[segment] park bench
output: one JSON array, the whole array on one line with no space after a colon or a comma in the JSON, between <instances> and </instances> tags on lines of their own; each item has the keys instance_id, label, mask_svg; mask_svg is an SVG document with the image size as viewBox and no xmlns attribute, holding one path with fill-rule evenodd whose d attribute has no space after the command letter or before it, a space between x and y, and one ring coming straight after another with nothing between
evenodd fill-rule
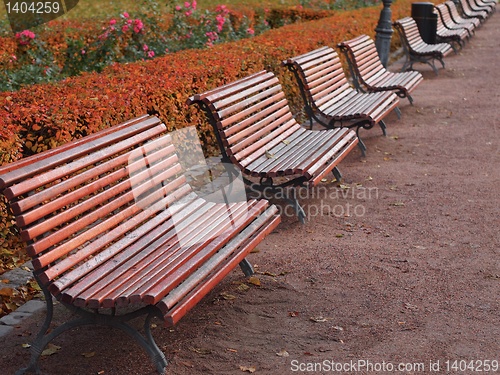
<instances>
[{"instance_id":1,"label":"park bench","mask_svg":"<svg viewBox=\"0 0 500 375\"><path fill-rule=\"evenodd\" d=\"M345 75L339 56L333 48L325 46L302 55L287 59L282 64L290 69L294 74L299 85L307 114L310 120L311 128L314 120L319 124L328 128L335 128L337 122L342 127L356 127L356 133L359 139L359 146L364 156L366 147L358 134L360 129L372 129L376 123L382 128L384 135L386 134L386 126L383 120L392 110L397 109L400 100L395 93L382 91L365 93L359 92L350 85Z\"/></svg>"},{"instance_id":2,"label":"park bench","mask_svg":"<svg viewBox=\"0 0 500 375\"><path fill-rule=\"evenodd\" d=\"M456 53L464 47L465 43L469 40L470 36L469 31L465 28L450 28L443 22L443 18L440 10L436 8L437 13L438 17L437 16L436 41L439 43L449 43L452 47L455 53Z\"/></svg>"},{"instance_id":3,"label":"park bench","mask_svg":"<svg viewBox=\"0 0 500 375\"><path fill-rule=\"evenodd\" d=\"M490 14L494 13L496 11L496 7L497 1L495 0L470 0L468 2L470 6L473 10L483 10L489 13Z\"/></svg>"},{"instance_id":4,"label":"park bench","mask_svg":"<svg viewBox=\"0 0 500 375\"><path fill-rule=\"evenodd\" d=\"M457 6L452 0L448 0L443 3L448 9L450 16L452 20L457 26L461 26L466 28L472 32L481 25L481 20L478 18L468 18L466 19L461 16L457 8Z\"/></svg>"},{"instance_id":5,"label":"park bench","mask_svg":"<svg viewBox=\"0 0 500 375\"><path fill-rule=\"evenodd\" d=\"M442 67L445 68L444 57L453 51L452 46L448 43L429 44L424 42L420 34L416 23L412 17L406 17L394 22L393 25L399 34L405 55L405 61L402 68L402 71L411 70L415 62L425 63L430 65L436 75L439 75L434 61L437 60L441 63Z\"/></svg>"},{"instance_id":6,"label":"park bench","mask_svg":"<svg viewBox=\"0 0 500 375\"><path fill-rule=\"evenodd\" d=\"M254 192L277 194L286 199L292 204L300 221L304 223L306 216L297 199L295 187L304 186L310 188L318 185L330 171L339 181L341 176L337 167L340 162L356 145L358 140L354 132L348 129L310 130L303 127L293 117L286 98L278 79L272 72L261 71L206 92L191 96L186 102L191 105L196 104L204 111L217 136L223 160L234 164L244 173L246 183ZM254 182L251 178L258 178L259 182Z\"/></svg>"},{"instance_id":7,"label":"park bench","mask_svg":"<svg viewBox=\"0 0 500 375\"><path fill-rule=\"evenodd\" d=\"M469 40L474 34L474 27L471 27L471 25L461 25L454 22L451 16L450 10L445 3L434 5L434 7L437 11L438 15L438 26L441 22L445 27L446 29L453 30L457 30L461 32L464 30L466 30Z\"/></svg>"},{"instance_id":8,"label":"park bench","mask_svg":"<svg viewBox=\"0 0 500 375\"><path fill-rule=\"evenodd\" d=\"M488 9L483 9L475 7L467 0L458 0L458 4L460 9L460 13L464 16L465 19L475 18L479 18L483 23L490 15L490 11L489 13Z\"/></svg>"},{"instance_id":9,"label":"park bench","mask_svg":"<svg viewBox=\"0 0 500 375\"><path fill-rule=\"evenodd\" d=\"M365 35L361 35L356 38L339 43L338 46L344 53L348 62L351 75L356 89L363 92L393 91L401 98L408 98L409 102L413 104L413 99L410 94L420 83L423 79L422 74L416 71L402 72L391 72L385 68L380 60L375 44L369 36Z\"/></svg>"},{"instance_id":10,"label":"park bench","mask_svg":"<svg viewBox=\"0 0 500 375\"><path fill-rule=\"evenodd\" d=\"M156 344L150 330L151 319L156 317L171 327L239 263L247 276L253 272L246 255L277 226L280 220L276 207L264 200L218 203L200 198L186 181L170 135L157 117L145 115L34 156L0 167L0 190L9 202L22 238L27 242L27 252L32 258L34 276L44 293L47 306L47 317L31 348L32 355L29 367L20 371L39 371L38 359L45 346L64 331L87 324L103 324L124 330L149 354L158 372L163 373L167 364L165 357ZM52 330L53 297L79 316ZM127 322L140 316L145 316L144 335Z\"/></svg>"}]
</instances>

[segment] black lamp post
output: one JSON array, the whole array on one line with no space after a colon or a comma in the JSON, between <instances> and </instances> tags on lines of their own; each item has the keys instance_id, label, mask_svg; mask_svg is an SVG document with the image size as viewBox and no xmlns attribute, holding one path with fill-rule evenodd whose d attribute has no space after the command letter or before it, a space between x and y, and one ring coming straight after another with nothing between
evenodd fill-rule
<instances>
[{"instance_id":1,"label":"black lamp post","mask_svg":"<svg viewBox=\"0 0 500 375\"><path fill-rule=\"evenodd\" d=\"M376 33L375 42L378 53L381 61L385 68L387 66L388 60L390 52L390 46L392 34L393 33L391 17L392 17L392 12L390 8L393 0L382 0L384 6L381 12L378 24L375 29Z\"/></svg>"}]
</instances>

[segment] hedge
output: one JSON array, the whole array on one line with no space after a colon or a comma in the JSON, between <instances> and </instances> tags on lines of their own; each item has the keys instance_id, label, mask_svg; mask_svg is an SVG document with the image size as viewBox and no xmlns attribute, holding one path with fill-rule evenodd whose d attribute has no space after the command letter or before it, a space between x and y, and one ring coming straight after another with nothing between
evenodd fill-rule
<instances>
[{"instance_id":1,"label":"hedge","mask_svg":"<svg viewBox=\"0 0 500 375\"><path fill-rule=\"evenodd\" d=\"M200 111L186 106L185 102L188 97L264 69L275 72L280 80L294 110L301 108L299 90L290 73L280 66L281 61L288 57L304 53L324 45L335 46L337 42L363 34L374 36L374 30L379 18L381 7L370 7L347 12L340 12L323 19L284 26L267 32L257 37L220 45L204 50L189 50L170 54L152 61L111 65L100 74L90 73L55 83L35 85L10 93L0 93L0 164L4 164L60 145L147 112L158 115L170 130L196 124L206 153L216 152L216 142L211 128ZM2 218L0 234L0 248L11 248L17 240L13 238L12 218L7 214L4 203L0 201L0 214ZM409 15L411 0L398 0L392 6L393 20Z\"/></svg>"}]
</instances>

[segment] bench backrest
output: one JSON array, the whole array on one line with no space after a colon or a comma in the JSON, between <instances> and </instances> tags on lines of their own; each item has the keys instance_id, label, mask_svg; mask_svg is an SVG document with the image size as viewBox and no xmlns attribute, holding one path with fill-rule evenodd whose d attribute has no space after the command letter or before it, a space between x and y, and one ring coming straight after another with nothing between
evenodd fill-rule
<instances>
[{"instance_id":1,"label":"bench backrest","mask_svg":"<svg viewBox=\"0 0 500 375\"><path fill-rule=\"evenodd\" d=\"M428 44L422 39L418 27L414 19L410 17L406 17L401 19L394 22L394 25L402 37L402 40L410 51L414 51L419 46Z\"/></svg>"},{"instance_id":2,"label":"bench backrest","mask_svg":"<svg viewBox=\"0 0 500 375\"><path fill-rule=\"evenodd\" d=\"M456 27L454 22L451 16L449 8L447 7L445 3L441 3L441 4L434 5L435 9L437 10L439 15L438 20L438 26L442 23L445 27L450 28L452 25Z\"/></svg>"},{"instance_id":3,"label":"bench backrest","mask_svg":"<svg viewBox=\"0 0 500 375\"><path fill-rule=\"evenodd\" d=\"M341 97L343 92L352 90L352 88L347 80L339 57L337 53L333 48L325 46L302 55L285 60L284 65L293 66L299 77L310 102L314 107L319 107L328 102Z\"/></svg>"},{"instance_id":4,"label":"bench backrest","mask_svg":"<svg viewBox=\"0 0 500 375\"><path fill-rule=\"evenodd\" d=\"M143 116L65 145L0 168L0 189L9 201L23 240L27 241L27 252L32 256L35 272L43 284L48 285L56 278L78 278L80 272L89 272L100 263L111 258L127 244L132 243L136 237L128 234L142 224L148 222L141 230L150 230L169 219L168 206L192 191L182 174L170 135L166 134L166 128L157 117ZM73 268L85 262L85 267Z\"/></svg>"},{"instance_id":5,"label":"bench backrest","mask_svg":"<svg viewBox=\"0 0 500 375\"><path fill-rule=\"evenodd\" d=\"M374 42L368 35L361 35L353 39L339 43L339 46L346 54L351 63L350 65L355 69L354 73L361 81L366 83L368 81L374 76L379 76L387 71L381 62Z\"/></svg>"},{"instance_id":6,"label":"bench backrest","mask_svg":"<svg viewBox=\"0 0 500 375\"><path fill-rule=\"evenodd\" d=\"M240 166L245 165L265 154L265 152L279 143L283 136L291 134L301 128L293 117L281 86L278 80L272 72L262 71L207 92L190 97L186 103L190 104L197 103L205 109L218 135L223 151L233 163Z\"/></svg>"}]
</instances>

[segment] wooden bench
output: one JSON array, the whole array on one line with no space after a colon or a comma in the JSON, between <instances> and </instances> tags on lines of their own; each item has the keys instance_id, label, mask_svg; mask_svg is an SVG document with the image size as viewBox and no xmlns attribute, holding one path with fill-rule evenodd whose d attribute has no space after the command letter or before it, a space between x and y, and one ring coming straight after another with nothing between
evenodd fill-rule
<instances>
[{"instance_id":1,"label":"wooden bench","mask_svg":"<svg viewBox=\"0 0 500 375\"><path fill-rule=\"evenodd\" d=\"M339 43L338 46L344 53L348 62L351 76L357 90L364 92L393 91L401 98L407 98L412 105L413 99L410 94L420 83L423 79L422 74L416 71L402 72L393 73L389 71L382 65L374 42L368 35L361 35L356 38Z\"/></svg>"},{"instance_id":2,"label":"wooden bench","mask_svg":"<svg viewBox=\"0 0 500 375\"><path fill-rule=\"evenodd\" d=\"M474 31L475 27L470 24L458 24L452 19L450 10L444 2L433 7L437 10L438 16L438 26L441 22L448 30L456 30L461 32L464 30L466 30L468 37L467 39L470 39L474 35Z\"/></svg>"},{"instance_id":3,"label":"wooden bench","mask_svg":"<svg viewBox=\"0 0 500 375\"><path fill-rule=\"evenodd\" d=\"M402 68L402 71L413 69L413 63L418 62L429 64L437 76L438 72L434 62L437 59L441 64L444 69L445 68L444 57L453 51L452 46L448 43L429 44L423 41L418 29L416 22L410 17L406 17L394 22L393 25L399 34L405 55L405 61Z\"/></svg>"},{"instance_id":4,"label":"wooden bench","mask_svg":"<svg viewBox=\"0 0 500 375\"><path fill-rule=\"evenodd\" d=\"M497 1L495 0L470 0L468 2L470 6L473 10L483 10L489 13L490 14L494 13L496 11L496 7Z\"/></svg>"},{"instance_id":5,"label":"wooden bench","mask_svg":"<svg viewBox=\"0 0 500 375\"><path fill-rule=\"evenodd\" d=\"M467 0L459 0L458 3L460 9L460 13L464 16L465 19L475 18L479 18L481 22L483 22L490 16L490 12L486 9L482 9L474 6Z\"/></svg>"},{"instance_id":6,"label":"wooden bench","mask_svg":"<svg viewBox=\"0 0 500 375\"><path fill-rule=\"evenodd\" d=\"M444 22L444 17L441 15L443 11L437 8L436 7L436 11L438 15L437 19L436 40L439 43L449 43L452 47L455 53L456 53L463 48L466 42L470 39L470 35L469 31L465 28L451 28L447 26Z\"/></svg>"},{"instance_id":7,"label":"wooden bench","mask_svg":"<svg viewBox=\"0 0 500 375\"><path fill-rule=\"evenodd\" d=\"M246 176L260 179L258 183L245 177L245 183L258 190L273 193L281 192L285 189L290 202L294 207L300 221L305 222L305 214L295 196L295 187L299 186L314 187L331 171L339 181L341 177L337 167L341 160L354 148L358 141L354 132L347 129L336 129L316 131L306 129L299 124L292 115L286 97L278 80L272 72L262 71L207 92L194 95L187 100L187 104L197 104L205 113L217 136L223 159L235 164Z\"/></svg>"},{"instance_id":8,"label":"wooden bench","mask_svg":"<svg viewBox=\"0 0 500 375\"><path fill-rule=\"evenodd\" d=\"M458 5L452 0L448 0L444 3L448 8L452 18L454 22L460 25L470 25L474 29L481 26L481 25L484 20L480 17L466 17L464 18L459 10Z\"/></svg>"},{"instance_id":9,"label":"wooden bench","mask_svg":"<svg viewBox=\"0 0 500 375\"><path fill-rule=\"evenodd\" d=\"M332 48L325 46L305 54L284 60L282 64L290 69L296 77L304 102L306 112L312 125L314 121L328 128L335 128L337 122L342 127L356 127L356 133L359 139L359 146L364 156L366 147L359 136L360 128L371 129L377 123L386 135L386 126L383 120L392 110L396 109L399 103L399 99L395 93L389 92L375 92L365 93L359 92L352 87L347 80L337 52Z\"/></svg>"},{"instance_id":10,"label":"wooden bench","mask_svg":"<svg viewBox=\"0 0 500 375\"><path fill-rule=\"evenodd\" d=\"M134 338L150 356L158 372L163 373L167 364L165 357L156 344L150 330L151 319L155 316L171 327L239 263L248 276L254 271L245 257L281 221L276 207L263 200L228 203L214 203L200 198L186 181L170 136L158 118L146 115L107 129L73 142L0 168L0 189L8 201L33 264L35 277L44 293L47 305L47 317L31 348L32 356L29 367L20 371L39 371L38 359L44 347L53 339L68 329L87 324L104 324L121 329ZM50 327L53 313L52 296L79 316L54 329ZM143 336L127 322L142 315L146 315Z\"/></svg>"}]
</instances>

